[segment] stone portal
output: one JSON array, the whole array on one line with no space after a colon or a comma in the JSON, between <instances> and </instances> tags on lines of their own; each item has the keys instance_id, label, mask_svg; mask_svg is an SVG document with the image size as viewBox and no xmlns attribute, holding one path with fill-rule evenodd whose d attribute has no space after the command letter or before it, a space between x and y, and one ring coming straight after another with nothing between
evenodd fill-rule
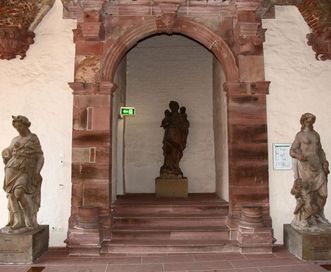
<instances>
[{"instance_id":1,"label":"stone portal","mask_svg":"<svg viewBox=\"0 0 331 272\"><path fill-rule=\"evenodd\" d=\"M230 240L238 240L238 225L242 207L251 205L260 207L265 229L271 229L271 220L269 214L268 153L266 105L266 96L268 92L269 82L265 81L263 51L264 31L261 27L261 20L257 12L261 4L260 1L221 1L207 4L200 1L138 1L130 2L122 0L117 1L89 0L79 4L72 0L64 1L66 17L76 18L78 22L74 40L76 44L75 79L70 85L73 90L74 98L72 188L72 208L69 223L68 245L70 253L73 248L78 255L80 247L84 253L85 240L89 240L89 232L82 229L79 238L71 239L71 235L78 223L78 212L84 206L98 208L99 231L101 247L111 241L112 217L111 174L112 157L111 155L112 133L110 125L110 116L112 101L112 94L117 88L114 77L119 64L128 51L139 41L156 34L180 34L188 37L205 46L215 57L222 66L225 80L224 87L227 98L227 114L229 169L229 213L227 223L231 230ZM268 235L268 241L271 246L271 239Z\"/></svg>"}]
</instances>

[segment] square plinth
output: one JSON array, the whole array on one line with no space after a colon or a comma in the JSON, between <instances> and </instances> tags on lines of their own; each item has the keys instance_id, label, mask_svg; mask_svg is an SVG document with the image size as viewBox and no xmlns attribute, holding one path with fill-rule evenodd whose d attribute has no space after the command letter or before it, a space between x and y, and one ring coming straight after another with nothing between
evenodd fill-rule
<instances>
[{"instance_id":1,"label":"square plinth","mask_svg":"<svg viewBox=\"0 0 331 272\"><path fill-rule=\"evenodd\" d=\"M289 224L284 224L284 244L287 249L294 255L299 258L305 260L331 260L331 229L315 232L299 231L295 229Z\"/></svg>"},{"instance_id":2,"label":"square plinth","mask_svg":"<svg viewBox=\"0 0 331 272\"><path fill-rule=\"evenodd\" d=\"M42 225L36 230L30 231L25 233L17 234L12 234L0 233L0 264L30 264L32 263L45 252L48 250L49 234L49 225Z\"/></svg>"},{"instance_id":3,"label":"square plinth","mask_svg":"<svg viewBox=\"0 0 331 272\"><path fill-rule=\"evenodd\" d=\"M155 183L155 188L156 196L159 197L182 197L180 198L188 197L188 182L187 178L181 178L175 179L177 178L170 179L160 178L156 178Z\"/></svg>"}]
</instances>

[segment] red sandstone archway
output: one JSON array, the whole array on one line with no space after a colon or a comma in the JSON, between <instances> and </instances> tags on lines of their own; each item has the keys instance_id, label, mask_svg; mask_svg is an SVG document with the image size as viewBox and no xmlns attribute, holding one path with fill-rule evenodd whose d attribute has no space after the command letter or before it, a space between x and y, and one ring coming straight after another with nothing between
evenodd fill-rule
<instances>
[{"instance_id":1,"label":"red sandstone archway","mask_svg":"<svg viewBox=\"0 0 331 272\"><path fill-rule=\"evenodd\" d=\"M184 35L204 45L208 50L214 54L217 59L223 66L227 82L239 82L239 72L234 55L224 40L218 35L207 27L187 18L181 18L176 20L171 29L170 32L168 28L162 27L158 28L154 20L147 20L142 24L133 26L129 29L114 42L110 44L103 58L102 77L103 81L113 82L113 78L117 68L121 60L131 48L141 40L155 34L167 34L171 33Z\"/></svg>"},{"instance_id":2,"label":"red sandstone archway","mask_svg":"<svg viewBox=\"0 0 331 272\"><path fill-rule=\"evenodd\" d=\"M120 61L132 47L142 39L157 34L179 34L184 35L200 43L213 53L222 66L225 76L224 88L227 95L227 111L229 178L229 199L230 213L228 217L228 225L231 231L231 239L238 241L243 250L257 251L262 250L271 251L271 222L269 214L268 151L266 107L266 99L269 83L264 78L263 41L263 31L259 28L261 21L256 15L257 5L249 6L237 4L233 7L231 3L207 8L202 3L192 8L191 12L184 2L160 0L154 1L152 5L114 3L99 1L91 1L96 8L90 11L90 5L83 10L75 32L76 54L76 67L75 82L70 84L74 91L74 109L73 152L75 159L72 163L72 205L71 216L69 220L68 245L71 254L100 254L100 250L111 238L112 221L111 198L111 144L112 130L110 126L111 94L116 88L113 79ZM244 207L257 207L263 213L264 227L245 233L245 229L239 228L239 223L245 220L240 215ZM85 76L80 76L79 71L83 71Z\"/></svg>"}]
</instances>

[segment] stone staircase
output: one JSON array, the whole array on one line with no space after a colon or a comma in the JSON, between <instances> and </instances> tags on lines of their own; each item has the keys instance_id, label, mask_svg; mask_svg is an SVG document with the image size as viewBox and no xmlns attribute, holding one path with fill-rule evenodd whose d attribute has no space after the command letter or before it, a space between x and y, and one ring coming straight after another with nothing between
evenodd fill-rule
<instances>
[{"instance_id":1,"label":"stone staircase","mask_svg":"<svg viewBox=\"0 0 331 272\"><path fill-rule=\"evenodd\" d=\"M216 194L190 194L188 198L157 198L152 194L130 194L120 197L114 202L112 208L113 212L112 239L102 245L102 253L179 253L202 252L228 252L239 251L236 242L229 240L229 230L226 224L226 218L228 214L228 203L218 198Z\"/></svg>"}]
</instances>

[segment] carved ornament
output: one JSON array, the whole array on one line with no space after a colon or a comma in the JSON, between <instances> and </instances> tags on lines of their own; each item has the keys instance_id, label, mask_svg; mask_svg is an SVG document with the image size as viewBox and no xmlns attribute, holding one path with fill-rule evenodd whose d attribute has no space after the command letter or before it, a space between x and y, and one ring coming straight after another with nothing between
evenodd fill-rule
<instances>
[{"instance_id":1,"label":"carved ornament","mask_svg":"<svg viewBox=\"0 0 331 272\"><path fill-rule=\"evenodd\" d=\"M322 0L318 1L314 0L304 0L298 7L308 25L312 29L312 33L307 34L308 43L312 48L315 52L316 59L321 60L331 60L331 0Z\"/></svg>"},{"instance_id":2,"label":"carved ornament","mask_svg":"<svg viewBox=\"0 0 331 272\"><path fill-rule=\"evenodd\" d=\"M0 59L12 59L19 55L23 60L29 47L34 41L34 30L53 5L56 0L39 0L35 1L27 0L0 0Z\"/></svg>"},{"instance_id":3,"label":"carved ornament","mask_svg":"<svg viewBox=\"0 0 331 272\"><path fill-rule=\"evenodd\" d=\"M313 32L307 34L308 43L312 48L315 52L316 59L321 60L331 60L331 0L318 0L320 1L312 0L263 0L260 7L257 11L257 15L262 18L274 18L274 5L293 5L297 6L303 17Z\"/></svg>"}]
</instances>

